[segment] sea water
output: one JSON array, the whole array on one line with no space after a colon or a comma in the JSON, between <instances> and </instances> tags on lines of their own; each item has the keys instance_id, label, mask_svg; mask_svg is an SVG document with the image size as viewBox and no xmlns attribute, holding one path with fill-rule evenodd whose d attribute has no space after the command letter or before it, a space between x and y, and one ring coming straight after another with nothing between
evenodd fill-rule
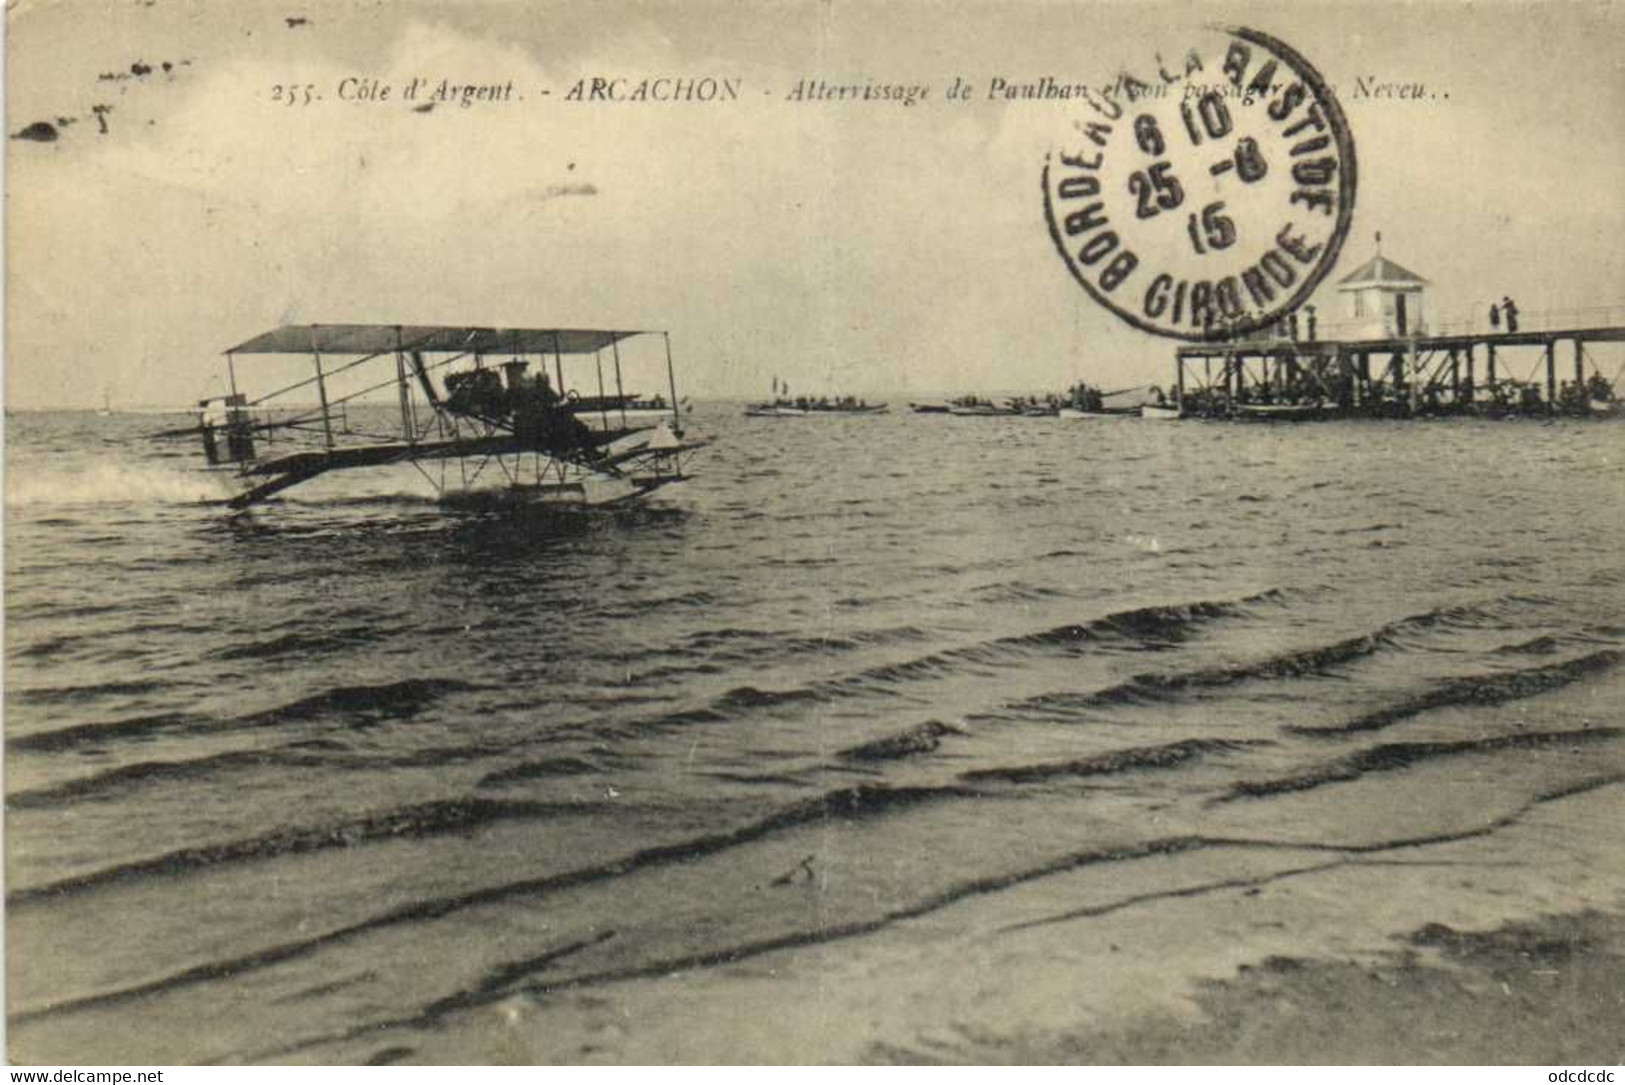
<instances>
[{"instance_id":1,"label":"sea water","mask_svg":"<svg viewBox=\"0 0 1625 1085\"><path fill-rule=\"evenodd\" d=\"M799 944L846 952L904 922L1065 872L1106 901L1124 864L1152 854L1185 864L1227 838L1383 849L1505 826L1536 805L1625 780L1620 462L1625 428L1608 423L1469 420L1282 425L926 416L743 419L738 405L704 404L689 423L711 441L686 482L647 509L569 522L449 513L421 498L356 487L308 500L297 489L247 515L227 515L191 447L144 442L152 417L18 413L6 422L6 853L9 1046L14 1060L100 1062L355 1058L512 992L589 991L635 977L726 968Z\"/></svg>"}]
</instances>

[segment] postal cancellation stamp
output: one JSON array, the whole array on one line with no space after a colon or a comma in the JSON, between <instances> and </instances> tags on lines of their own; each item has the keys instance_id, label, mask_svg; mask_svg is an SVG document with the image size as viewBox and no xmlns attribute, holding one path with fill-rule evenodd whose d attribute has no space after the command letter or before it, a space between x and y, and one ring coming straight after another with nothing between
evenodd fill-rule
<instances>
[{"instance_id":1,"label":"postal cancellation stamp","mask_svg":"<svg viewBox=\"0 0 1625 1085\"><path fill-rule=\"evenodd\" d=\"M1088 94L1066 137L1048 156L1042 174L1048 229L1070 272L1093 298L1132 326L1155 334L1189 340L1226 340L1268 327L1298 307L1333 267L1351 221L1357 182L1354 145L1344 113L1317 71L1291 47L1259 31L1239 27L1211 31L1176 62L1156 57L1154 74L1125 72L1098 93Z\"/></svg>"}]
</instances>

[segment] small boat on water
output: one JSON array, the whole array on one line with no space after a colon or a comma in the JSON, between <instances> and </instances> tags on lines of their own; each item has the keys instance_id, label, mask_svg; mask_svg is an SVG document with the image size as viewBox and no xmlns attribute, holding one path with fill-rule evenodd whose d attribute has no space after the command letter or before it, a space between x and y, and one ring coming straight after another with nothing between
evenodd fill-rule
<instances>
[{"instance_id":1,"label":"small boat on water","mask_svg":"<svg viewBox=\"0 0 1625 1085\"><path fill-rule=\"evenodd\" d=\"M1105 404L1107 399L1140 391L1141 387L1137 386L1109 391L1105 391L1081 381L1067 389L1060 399L1059 417L1072 420L1138 417L1141 410L1137 406L1114 407Z\"/></svg>"},{"instance_id":2,"label":"small boat on water","mask_svg":"<svg viewBox=\"0 0 1625 1085\"><path fill-rule=\"evenodd\" d=\"M771 401L746 405L745 413L746 417L795 417L841 415L873 415L887 413L887 404L869 404L862 400L848 396L831 399L824 397L814 399L803 397L792 399L781 397Z\"/></svg>"},{"instance_id":3,"label":"small boat on water","mask_svg":"<svg viewBox=\"0 0 1625 1085\"><path fill-rule=\"evenodd\" d=\"M808 411L789 405L781 405L774 403L747 404L744 413L746 417L804 417Z\"/></svg>"},{"instance_id":4,"label":"small boat on water","mask_svg":"<svg viewBox=\"0 0 1625 1085\"><path fill-rule=\"evenodd\" d=\"M820 397L798 396L791 398L789 385L775 377L772 382L772 400L748 404L745 410L746 417L803 417L811 415L868 415L885 413L888 409L885 403L871 405L861 399L852 396Z\"/></svg>"},{"instance_id":5,"label":"small boat on water","mask_svg":"<svg viewBox=\"0 0 1625 1085\"><path fill-rule=\"evenodd\" d=\"M1139 416L1146 420L1177 420L1183 417L1182 411L1177 405L1163 404L1149 404L1142 406L1139 410Z\"/></svg>"},{"instance_id":6,"label":"small boat on water","mask_svg":"<svg viewBox=\"0 0 1625 1085\"><path fill-rule=\"evenodd\" d=\"M1018 396L1007 400L1005 405L1010 411L1023 417L1034 418L1052 418L1058 415L1060 403L1055 396L1038 397L1034 396Z\"/></svg>"},{"instance_id":7,"label":"small boat on water","mask_svg":"<svg viewBox=\"0 0 1625 1085\"><path fill-rule=\"evenodd\" d=\"M1018 415L1020 411L1014 407L997 405L989 400L979 398L973 395L969 395L950 401L947 407L948 413L957 417L989 417Z\"/></svg>"},{"instance_id":8,"label":"small boat on water","mask_svg":"<svg viewBox=\"0 0 1625 1085\"><path fill-rule=\"evenodd\" d=\"M916 413L944 413L961 417L1017 417L1040 418L1056 417L1060 408L1060 401L1055 397L1017 396L1008 398L1000 402L972 395L965 395L942 404L924 403L909 404Z\"/></svg>"},{"instance_id":9,"label":"small boat on water","mask_svg":"<svg viewBox=\"0 0 1625 1085\"><path fill-rule=\"evenodd\" d=\"M1304 421L1323 417L1324 409L1320 403L1299 404L1235 404L1232 408L1233 417L1245 420L1274 421Z\"/></svg>"},{"instance_id":10,"label":"small boat on water","mask_svg":"<svg viewBox=\"0 0 1625 1085\"><path fill-rule=\"evenodd\" d=\"M621 395L581 396L568 400L571 412L590 428L607 430L617 427L653 425L674 412L663 395L643 396L631 391Z\"/></svg>"},{"instance_id":11,"label":"small boat on water","mask_svg":"<svg viewBox=\"0 0 1625 1085\"><path fill-rule=\"evenodd\" d=\"M1119 419L1140 417L1141 408L1132 407L1118 408L1104 408L1092 410L1088 410L1075 407L1063 407L1058 410L1058 417L1065 419L1077 420L1088 419Z\"/></svg>"}]
</instances>

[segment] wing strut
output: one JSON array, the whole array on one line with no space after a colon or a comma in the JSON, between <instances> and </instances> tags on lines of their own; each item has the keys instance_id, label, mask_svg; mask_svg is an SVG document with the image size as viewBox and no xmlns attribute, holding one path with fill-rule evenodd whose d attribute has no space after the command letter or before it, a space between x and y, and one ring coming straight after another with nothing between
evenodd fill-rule
<instances>
[{"instance_id":1,"label":"wing strut","mask_svg":"<svg viewBox=\"0 0 1625 1085\"><path fill-rule=\"evenodd\" d=\"M676 384L670 344L669 332L662 332L664 341L670 394L672 398L671 405L673 420L673 431L680 439L683 434Z\"/></svg>"},{"instance_id":2,"label":"wing strut","mask_svg":"<svg viewBox=\"0 0 1625 1085\"><path fill-rule=\"evenodd\" d=\"M429 377L420 351L412 351L409 355L416 375L428 401L438 411L441 407L441 403Z\"/></svg>"}]
</instances>

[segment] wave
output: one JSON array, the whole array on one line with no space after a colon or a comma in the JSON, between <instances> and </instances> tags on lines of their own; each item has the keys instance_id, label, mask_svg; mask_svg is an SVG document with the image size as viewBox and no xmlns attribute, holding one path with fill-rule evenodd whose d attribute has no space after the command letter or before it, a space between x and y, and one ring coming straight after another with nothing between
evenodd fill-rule
<instances>
[{"instance_id":1,"label":"wave","mask_svg":"<svg viewBox=\"0 0 1625 1085\"><path fill-rule=\"evenodd\" d=\"M85 800L102 799L134 786L199 778L221 771L242 767L263 767L302 768L318 767L324 762L317 756L275 751L241 750L178 761L155 761L134 763L54 785L11 793L5 797L7 811L20 811L58 807Z\"/></svg>"},{"instance_id":2,"label":"wave","mask_svg":"<svg viewBox=\"0 0 1625 1085\"><path fill-rule=\"evenodd\" d=\"M1129 681L1088 695L1089 705L1114 705L1160 700L1183 690L1213 688L1251 681L1303 677L1321 674L1330 668L1374 654L1392 641L1392 628L1385 629L1324 645L1228 666L1170 674L1146 674L1133 676Z\"/></svg>"},{"instance_id":3,"label":"wave","mask_svg":"<svg viewBox=\"0 0 1625 1085\"><path fill-rule=\"evenodd\" d=\"M724 722L729 718L721 712L702 707L663 715L655 723L656 727L684 726L695 724L708 724Z\"/></svg>"},{"instance_id":4,"label":"wave","mask_svg":"<svg viewBox=\"0 0 1625 1085\"><path fill-rule=\"evenodd\" d=\"M205 982L240 978L242 974L300 957L392 926L438 919L468 908L500 901L572 889L665 865L684 863L830 816L857 817L880 815L933 801L981 794L958 787L892 788L863 784L826 793L731 830L656 846L576 870L481 888L463 894L412 901L343 927L225 959L213 960L146 981L27 1009L13 1009L13 1024L120 1003ZM893 923L926 915L968 898L993 893L1057 874L1097 865L1217 848L1296 850L1317 846L1297 842L1185 835L1066 853L1032 866L960 880L869 917L709 948L676 956L625 964L549 980L550 990L731 963L774 950L843 939L877 931ZM1517 819L1521 810L1486 825L1422 840L1411 838L1344 847L1320 846L1320 850L1354 854L1483 836ZM527 969L508 964L497 966L473 989L430 1004L462 1007L504 995L504 984L517 982ZM1618 782L1617 775L1535 798L1530 805ZM573 943L561 948L572 954L583 948ZM551 951L536 959L550 962L558 955ZM381 1027L375 1022L358 1027L369 1032Z\"/></svg>"},{"instance_id":5,"label":"wave","mask_svg":"<svg viewBox=\"0 0 1625 1085\"><path fill-rule=\"evenodd\" d=\"M1419 695L1340 724L1321 726L1289 726L1286 730L1303 735L1338 736L1384 729L1396 723L1435 709L1473 705L1492 706L1549 692L1615 668L1625 661L1625 651L1606 649L1573 659L1543 667L1487 674L1452 680Z\"/></svg>"},{"instance_id":6,"label":"wave","mask_svg":"<svg viewBox=\"0 0 1625 1085\"><path fill-rule=\"evenodd\" d=\"M684 676L724 673L730 664L759 664L765 659L781 662L804 656L835 656L875 647L926 640L931 634L912 625L881 629L852 631L839 635L804 636L781 630L726 628L699 632L672 646L609 655L619 661L633 664L663 657L679 660L637 670L627 684L638 685Z\"/></svg>"},{"instance_id":7,"label":"wave","mask_svg":"<svg viewBox=\"0 0 1625 1085\"><path fill-rule=\"evenodd\" d=\"M287 829L257 837L171 851L8 893L6 899L9 908L144 877L184 875L208 868L388 840L421 839L444 834L467 832L501 822L567 816L584 812L578 804L492 801L487 799L463 798L425 803L324 825Z\"/></svg>"},{"instance_id":8,"label":"wave","mask_svg":"<svg viewBox=\"0 0 1625 1085\"><path fill-rule=\"evenodd\" d=\"M592 947L585 941L573 941L535 957L533 968L518 960L492 966L473 986L426 1004L422 1010L388 1021L366 1023L315 1042L349 1039L398 1027L432 1027L443 1015L522 993L551 994L612 983L724 966L768 954L875 934L898 923L915 920L975 897L992 895L1056 875L1120 863L1222 850L1277 852L1319 851L1330 854L1329 859L1244 878L1227 877L1134 894L1005 927L1010 930L1103 915L1167 900L1264 885L1283 879L1335 868L1360 856L1483 837L1514 823L1534 806L1621 782L1618 775L1589 779L1574 787L1536 796L1522 808L1485 825L1425 838L1404 837L1348 846L1305 844L1298 841L1187 835L1154 838L1139 842L1067 852L1036 864L993 874L967 877L869 915L836 922L825 916L818 925L618 964L607 962L571 973L537 977L558 961ZM595 934L592 945L623 937L620 931ZM274 1053L284 1054L311 1042L306 1041Z\"/></svg>"},{"instance_id":9,"label":"wave","mask_svg":"<svg viewBox=\"0 0 1625 1085\"><path fill-rule=\"evenodd\" d=\"M1094 709L1165 702L1189 690L1213 689L1251 681L1319 676L1338 666L1366 658L1392 646L1405 631L1477 622L1486 611L1476 606L1459 606L1432 610L1400 618L1373 631L1334 642L1253 660L1182 672L1137 674L1120 683L1091 692L1043 694L1017 702L1000 712L984 714L974 719L1004 719L1011 713L1033 712L1067 714Z\"/></svg>"},{"instance_id":10,"label":"wave","mask_svg":"<svg viewBox=\"0 0 1625 1085\"><path fill-rule=\"evenodd\" d=\"M105 723L77 725L12 737L6 740L7 749L14 752L23 751L53 752L71 749L82 745L99 744L110 739L146 740L168 732L198 734L220 729L225 725L220 721L208 721L183 713L166 713Z\"/></svg>"},{"instance_id":11,"label":"wave","mask_svg":"<svg viewBox=\"0 0 1625 1085\"><path fill-rule=\"evenodd\" d=\"M811 686L785 690L764 690L749 686L729 690L714 703L722 710L768 708L786 704L823 701L828 699L825 693L819 689Z\"/></svg>"},{"instance_id":12,"label":"wave","mask_svg":"<svg viewBox=\"0 0 1625 1085\"><path fill-rule=\"evenodd\" d=\"M1287 593L1278 589L1273 589L1231 601L1199 601L1190 603L1143 607L1113 613L1086 623L1064 625L1038 633L993 641L995 647L1056 646L1069 647L1089 641L1106 640L1133 640L1141 647L1171 645L1188 638L1200 625L1213 620L1240 615L1248 609L1261 603L1277 604L1285 599Z\"/></svg>"},{"instance_id":13,"label":"wave","mask_svg":"<svg viewBox=\"0 0 1625 1085\"><path fill-rule=\"evenodd\" d=\"M869 783L830 791L734 829L642 849L625 856L569 871L488 886L457 895L415 900L351 924L305 938L266 947L231 958L211 961L151 980L57 1002L32 1010L13 1010L10 1021L15 1025L46 1016L115 1004L208 981L238 977L244 973L300 957L375 931L408 923L428 921L477 906L525 896L535 896L617 878L652 867L684 863L759 839L779 831L833 817L856 818L881 815L945 797L974 794L954 787L893 788Z\"/></svg>"},{"instance_id":14,"label":"wave","mask_svg":"<svg viewBox=\"0 0 1625 1085\"><path fill-rule=\"evenodd\" d=\"M1336 529L1329 533L1335 536L1342 536L1372 533L1389 530L1401 530L1403 525L1384 522L1358 527L1349 527Z\"/></svg>"},{"instance_id":15,"label":"wave","mask_svg":"<svg viewBox=\"0 0 1625 1085\"><path fill-rule=\"evenodd\" d=\"M1346 756L1321 767L1290 776L1254 781L1239 781L1214 802L1222 802L1308 790L1332 783L1353 781L1371 772L1392 771L1439 758L1514 750L1534 750L1569 744L1606 741L1625 735L1625 728L1594 728L1579 730L1522 733L1469 740L1393 743L1380 745Z\"/></svg>"},{"instance_id":16,"label":"wave","mask_svg":"<svg viewBox=\"0 0 1625 1085\"><path fill-rule=\"evenodd\" d=\"M1592 626L1576 630L1552 634L1545 634L1523 641L1503 646L1494 650L1494 655L1553 655L1566 648L1578 645L1596 646L1617 644L1621 639L1625 639L1625 629L1605 626L1601 627Z\"/></svg>"},{"instance_id":17,"label":"wave","mask_svg":"<svg viewBox=\"0 0 1625 1085\"><path fill-rule=\"evenodd\" d=\"M479 984L470 990L459 992L428 1004L422 1012L422 1017L430 1019L443 1016L451 1012L481 1004L525 977L616 937L618 932L614 930L603 930L588 938L577 940L533 956L504 964L489 971Z\"/></svg>"},{"instance_id":18,"label":"wave","mask_svg":"<svg viewBox=\"0 0 1625 1085\"><path fill-rule=\"evenodd\" d=\"M337 651L346 650L379 640L378 630L363 627L348 628L317 633L293 632L264 640L224 647L208 653L207 658L220 661L232 661L246 659L272 659L284 656L318 656Z\"/></svg>"},{"instance_id":19,"label":"wave","mask_svg":"<svg viewBox=\"0 0 1625 1085\"><path fill-rule=\"evenodd\" d=\"M478 782L478 786L494 786L527 780L597 774L603 771L602 767L584 758L576 757L561 757L523 763L487 774Z\"/></svg>"},{"instance_id":20,"label":"wave","mask_svg":"<svg viewBox=\"0 0 1625 1085\"><path fill-rule=\"evenodd\" d=\"M208 735L318 718L327 715L347 715L357 722L409 718L448 694L478 690L482 687L456 679L421 678L383 684L339 687L274 708L236 717L208 719L182 713L170 713L105 723L75 725L7 739L6 746L13 751L58 751L116 740L146 741L163 734Z\"/></svg>"},{"instance_id":21,"label":"wave","mask_svg":"<svg viewBox=\"0 0 1625 1085\"><path fill-rule=\"evenodd\" d=\"M67 705L92 701L106 697L132 697L161 692L190 685L195 686L203 683L147 679L143 680L109 682L83 686L56 686L13 691L9 696L17 702L57 705Z\"/></svg>"},{"instance_id":22,"label":"wave","mask_svg":"<svg viewBox=\"0 0 1625 1085\"><path fill-rule=\"evenodd\" d=\"M220 502L226 497L215 478L202 472L161 467L156 465L100 461L78 471L49 468L7 472L5 502L8 507L27 508L86 505L148 503L191 504Z\"/></svg>"},{"instance_id":23,"label":"wave","mask_svg":"<svg viewBox=\"0 0 1625 1085\"><path fill-rule=\"evenodd\" d=\"M663 608L678 608L685 609L710 608L720 602L715 594L703 589L664 596L653 596L639 601L636 606L620 607L605 607L597 611L596 617L610 619L647 619L649 615Z\"/></svg>"},{"instance_id":24,"label":"wave","mask_svg":"<svg viewBox=\"0 0 1625 1085\"><path fill-rule=\"evenodd\" d=\"M32 644L13 648L10 653L14 658L40 658L48 660L59 655L84 642L89 638L82 635L72 634L49 637Z\"/></svg>"},{"instance_id":25,"label":"wave","mask_svg":"<svg viewBox=\"0 0 1625 1085\"><path fill-rule=\"evenodd\" d=\"M1555 635L1542 635L1526 641L1500 647L1494 650L1495 655L1549 655L1559 653L1572 638Z\"/></svg>"},{"instance_id":26,"label":"wave","mask_svg":"<svg viewBox=\"0 0 1625 1085\"><path fill-rule=\"evenodd\" d=\"M951 734L964 734L960 730L936 720L931 720L901 732L839 751L836 756L844 760L865 761L884 761L933 752L939 747L941 738Z\"/></svg>"},{"instance_id":27,"label":"wave","mask_svg":"<svg viewBox=\"0 0 1625 1085\"><path fill-rule=\"evenodd\" d=\"M1029 633L996 638L899 662L866 668L844 677L778 690L766 690L751 686L734 688L712 702L709 710L727 717L799 703L822 703L848 696L896 696L894 687L961 672L965 665L1003 665L1024 663L1036 652L1078 653L1098 644L1125 644L1142 650L1169 647L1190 636L1204 623L1241 614L1259 603L1277 603L1286 597L1284 592L1274 589L1234 601L1207 601L1137 608L1113 613L1082 623L1071 623Z\"/></svg>"},{"instance_id":28,"label":"wave","mask_svg":"<svg viewBox=\"0 0 1625 1085\"><path fill-rule=\"evenodd\" d=\"M1070 593L1061 589L1019 581L984 585L970 590L969 595L980 605L1038 602L1066 598Z\"/></svg>"},{"instance_id":29,"label":"wave","mask_svg":"<svg viewBox=\"0 0 1625 1085\"><path fill-rule=\"evenodd\" d=\"M295 741L277 747L231 751L181 760L139 762L50 786L11 793L4 799L8 809L20 810L49 808L80 800L98 801L133 787L155 782L197 779L241 769L293 768L345 772L373 772L390 769L441 768L453 764L486 759L506 753L512 746L496 742L422 748L403 753L387 754L370 751L357 755L348 745L329 739L318 738Z\"/></svg>"},{"instance_id":30,"label":"wave","mask_svg":"<svg viewBox=\"0 0 1625 1085\"><path fill-rule=\"evenodd\" d=\"M253 725L310 719L331 714L343 714L373 718L401 718L413 715L449 694L474 691L483 687L459 679L437 678L413 678L385 684L337 687L283 706L242 718L244 722Z\"/></svg>"},{"instance_id":31,"label":"wave","mask_svg":"<svg viewBox=\"0 0 1625 1085\"><path fill-rule=\"evenodd\" d=\"M1117 750L1075 760L972 770L961 774L960 779L970 783L993 780L1012 783L1031 783L1063 776L1084 776L1109 775L1145 769L1178 767L1207 754L1236 752L1247 748L1275 744L1268 740L1187 739L1163 745Z\"/></svg>"}]
</instances>

